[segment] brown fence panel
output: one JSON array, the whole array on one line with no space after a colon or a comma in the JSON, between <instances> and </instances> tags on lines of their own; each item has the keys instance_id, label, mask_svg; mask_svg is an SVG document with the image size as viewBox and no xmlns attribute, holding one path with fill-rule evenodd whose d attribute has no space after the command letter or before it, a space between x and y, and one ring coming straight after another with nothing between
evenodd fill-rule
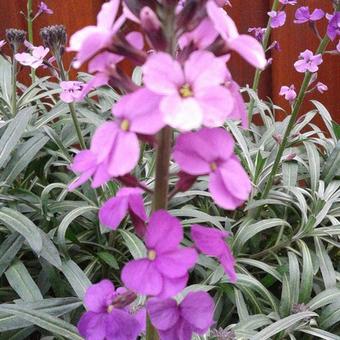
<instances>
[{"instance_id":1,"label":"brown fence panel","mask_svg":"<svg viewBox=\"0 0 340 340\"><path fill-rule=\"evenodd\" d=\"M281 86L294 84L298 89L304 76L296 72L293 66L298 57L299 53L308 48L315 51L318 41L308 26L308 24L298 25L293 24L294 14L297 6L287 6L287 22L285 26L274 30L273 40L279 40L282 52L273 52L274 64L263 73L260 91L260 96L264 99L268 96L281 106L288 109L287 104L278 94ZM86 25L94 24L97 12L104 0L93 0L89 1L79 0L62 0L56 1L44 0L55 11L54 15L42 15L35 24L35 41L39 41L38 32L41 27L53 24L65 24L69 35ZM302 109L302 113L312 108L309 99L316 99L325 104L335 120L340 123L339 101L340 75L339 58L336 56L326 55L318 79L328 85L329 91L322 95L316 94L308 95L307 102ZM233 7L226 9L236 22L241 33L247 33L248 28L265 26L268 18L267 14L271 4L271 0L233 0ZM0 38L3 37L5 29L9 27L25 28L25 20L19 12L26 9L26 0L0 0ZM235 78L241 85L252 84L254 69L238 57L234 55L229 65ZM308 5L312 8L321 8L331 13L331 0L300 0L298 5ZM319 31L324 32L326 23L324 19ZM34 0L34 9L40 1ZM278 118L283 118L285 114L281 113ZM66 61L70 61L69 55Z\"/></svg>"}]
</instances>

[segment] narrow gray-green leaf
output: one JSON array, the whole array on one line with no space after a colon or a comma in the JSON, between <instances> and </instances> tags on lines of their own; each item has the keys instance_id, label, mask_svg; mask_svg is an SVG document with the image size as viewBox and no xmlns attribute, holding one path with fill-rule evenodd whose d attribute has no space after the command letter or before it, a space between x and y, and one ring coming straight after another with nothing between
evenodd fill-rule
<instances>
[{"instance_id":1,"label":"narrow gray-green leaf","mask_svg":"<svg viewBox=\"0 0 340 340\"><path fill-rule=\"evenodd\" d=\"M128 231L124 230L120 230L120 232L124 240L125 245L126 245L134 259L136 259L141 258L146 256L146 249L143 242L134 234Z\"/></svg>"},{"instance_id":2,"label":"narrow gray-green leaf","mask_svg":"<svg viewBox=\"0 0 340 340\"><path fill-rule=\"evenodd\" d=\"M16 292L20 296L23 301L28 302L38 301L44 299L38 287L32 278L30 274L24 264L20 261L16 261L15 263L11 265L5 273L7 279L10 285Z\"/></svg>"},{"instance_id":3,"label":"narrow gray-green leaf","mask_svg":"<svg viewBox=\"0 0 340 340\"><path fill-rule=\"evenodd\" d=\"M25 240L20 234L16 233L9 235L6 239L0 246L0 277L11 263L22 246Z\"/></svg>"},{"instance_id":4,"label":"narrow gray-green leaf","mask_svg":"<svg viewBox=\"0 0 340 340\"><path fill-rule=\"evenodd\" d=\"M16 231L22 235L26 239L30 246L36 253L40 254L42 247L43 242L38 228L37 228L33 222L28 219L28 218L17 211L4 207L0 208L0 221L8 227Z\"/></svg>"}]
</instances>

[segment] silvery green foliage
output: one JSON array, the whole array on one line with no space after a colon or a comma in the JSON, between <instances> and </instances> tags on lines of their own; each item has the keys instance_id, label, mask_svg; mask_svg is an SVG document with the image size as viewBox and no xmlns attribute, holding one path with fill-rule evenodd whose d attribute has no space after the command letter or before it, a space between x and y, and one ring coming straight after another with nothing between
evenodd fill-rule
<instances>
[{"instance_id":1,"label":"silvery green foliage","mask_svg":"<svg viewBox=\"0 0 340 340\"><path fill-rule=\"evenodd\" d=\"M223 271L213 259L201 255L197 270L191 274L191 285L179 297L179 301L188 291L209 290L216 300L215 318L217 327L209 333L196 339L339 339L340 329L339 251L340 221L340 128L333 122L327 109L320 102L313 102L315 109L305 114L297 123L292 134L273 187L266 200L259 197L271 169L281 135L289 118L281 122L275 121L275 114L280 108L259 100L251 90L245 89L255 99L257 116L263 123L244 130L236 123L230 122L226 126L237 142L237 151L253 182L253 192L248 204L232 214L215 206L207 191L207 179L202 177L196 185L187 192L178 194L171 202L170 212L182 219L185 227L195 223L206 224L231 232L230 242L237 261L238 282L233 286L229 283ZM77 148L77 142L67 105L59 101L59 88L47 78L41 78L28 88L23 87L17 101L18 115L11 118L9 77L11 65L0 56L0 108L2 115L0 130L0 303L0 339L19 339L54 336L59 339L80 339L75 325L83 309L81 299L90 283L107 276L119 287L119 270L130 257L140 258L145 251L143 244L131 231L131 225L125 221L118 232L109 232L98 224L97 211L101 201L115 194L119 185L113 181L96 193L87 185L71 193L66 189L73 176L67 169ZM87 144L95 128L109 116L111 106L120 96L107 86L96 91L85 102L77 104L76 108ZM155 163L154 152L145 146L135 175L150 186ZM321 115L325 126L321 128L314 125L312 119ZM137 84L140 80L140 71L136 70L133 77ZM170 171L175 174L177 169L174 163ZM81 79L89 78L88 74L79 74Z\"/></svg>"}]
</instances>

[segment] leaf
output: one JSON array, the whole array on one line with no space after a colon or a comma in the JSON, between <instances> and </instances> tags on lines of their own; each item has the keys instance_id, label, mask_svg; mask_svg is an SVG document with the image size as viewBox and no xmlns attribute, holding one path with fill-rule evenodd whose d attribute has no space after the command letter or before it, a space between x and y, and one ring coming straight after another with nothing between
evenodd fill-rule
<instances>
[{"instance_id":1,"label":"leaf","mask_svg":"<svg viewBox=\"0 0 340 340\"><path fill-rule=\"evenodd\" d=\"M16 233L9 235L6 239L0 246L0 278L4 272L11 263L22 246L25 240L22 236L17 233Z\"/></svg>"},{"instance_id":2,"label":"leaf","mask_svg":"<svg viewBox=\"0 0 340 340\"><path fill-rule=\"evenodd\" d=\"M336 300L340 298L340 289L338 288L334 288L330 289L327 289L323 291L314 297L307 305L307 306L312 311L331 303Z\"/></svg>"},{"instance_id":3,"label":"leaf","mask_svg":"<svg viewBox=\"0 0 340 340\"><path fill-rule=\"evenodd\" d=\"M27 217L16 211L5 207L1 207L0 210L0 221L4 224L9 228L14 230L23 236L29 244L33 251L35 251L38 255L41 252L43 243L40 233L39 229L35 225L34 223L30 221Z\"/></svg>"},{"instance_id":4,"label":"leaf","mask_svg":"<svg viewBox=\"0 0 340 340\"><path fill-rule=\"evenodd\" d=\"M0 312L8 314L17 316L48 331L52 333L52 334L56 334L72 340L84 340L80 335L79 337L76 327L62 320L42 312L19 306L4 304L0 305Z\"/></svg>"},{"instance_id":5,"label":"leaf","mask_svg":"<svg viewBox=\"0 0 340 340\"><path fill-rule=\"evenodd\" d=\"M295 161L284 161L282 164L282 170L283 182L284 186L293 187L295 187L297 182L298 176L298 163Z\"/></svg>"},{"instance_id":6,"label":"leaf","mask_svg":"<svg viewBox=\"0 0 340 340\"><path fill-rule=\"evenodd\" d=\"M36 155L45 145L49 139L45 134L39 133L22 144L16 149L11 159L2 173L0 179L0 181L4 182L9 186L17 177L29 164Z\"/></svg>"},{"instance_id":7,"label":"leaf","mask_svg":"<svg viewBox=\"0 0 340 340\"><path fill-rule=\"evenodd\" d=\"M7 160L11 153L16 147L18 142L22 136L28 124L34 109L35 108L31 107L18 112L18 114L13 119L7 127L6 131L5 131L0 140L0 168L4 166Z\"/></svg>"},{"instance_id":8,"label":"leaf","mask_svg":"<svg viewBox=\"0 0 340 340\"><path fill-rule=\"evenodd\" d=\"M316 147L313 143L308 142L304 142L305 147L307 152L309 169L311 186L312 191L317 191L318 189L319 182L320 176L320 157L318 151Z\"/></svg>"},{"instance_id":9,"label":"leaf","mask_svg":"<svg viewBox=\"0 0 340 340\"><path fill-rule=\"evenodd\" d=\"M137 259L142 258L146 256L146 249L144 243L134 234L128 231L124 230L119 230L123 238L125 244L129 250L134 259Z\"/></svg>"},{"instance_id":10,"label":"leaf","mask_svg":"<svg viewBox=\"0 0 340 340\"><path fill-rule=\"evenodd\" d=\"M302 253L303 262L302 263L302 269L301 280L300 291L299 302L302 303L307 303L310 299L312 291L314 274L313 267L312 257L308 247L304 241L300 240L299 239L298 243Z\"/></svg>"},{"instance_id":11,"label":"leaf","mask_svg":"<svg viewBox=\"0 0 340 340\"><path fill-rule=\"evenodd\" d=\"M20 261L16 261L13 265L11 265L5 273L7 279L10 285L16 292L20 296L23 301L27 302L31 302L44 299L38 287L32 278L24 264Z\"/></svg>"},{"instance_id":12,"label":"leaf","mask_svg":"<svg viewBox=\"0 0 340 340\"><path fill-rule=\"evenodd\" d=\"M338 335L334 334L331 333L324 330L319 329L310 327L312 328L300 329L301 332L312 335L316 337L316 339L335 340L340 340L340 338Z\"/></svg>"},{"instance_id":13,"label":"leaf","mask_svg":"<svg viewBox=\"0 0 340 340\"><path fill-rule=\"evenodd\" d=\"M248 312L246 303L245 303L243 295L241 291L235 288L234 287L235 301L236 306L237 310L237 313L240 320L240 321L244 321L248 319L249 317L249 312Z\"/></svg>"},{"instance_id":14,"label":"leaf","mask_svg":"<svg viewBox=\"0 0 340 340\"><path fill-rule=\"evenodd\" d=\"M246 242L254 236L259 233L271 228L281 226L290 226L288 222L281 219L276 218L272 218L272 219L263 220L259 222L252 224L245 224L241 226L236 234L234 240L233 247L234 249L239 251Z\"/></svg>"},{"instance_id":15,"label":"leaf","mask_svg":"<svg viewBox=\"0 0 340 340\"><path fill-rule=\"evenodd\" d=\"M288 252L289 266L289 282L291 297L291 306L297 303L298 303L299 293L300 278L300 274L299 263L297 257L294 253L290 252Z\"/></svg>"},{"instance_id":16,"label":"leaf","mask_svg":"<svg viewBox=\"0 0 340 340\"><path fill-rule=\"evenodd\" d=\"M84 296L87 289L91 284L91 282L86 275L81 269L75 262L71 260L68 260L62 263L62 271L65 276L72 287L77 296L82 300Z\"/></svg>"},{"instance_id":17,"label":"leaf","mask_svg":"<svg viewBox=\"0 0 340 340\"><path fill-rule=\"evenodd\" d=\"M8 105L10 105L12 88L11 90L11 78L12 80L11 71L11 63L1 55L0 56L0 89L3 97L7 104Z\"/></svg>"},{"instance_id":18,"label":"leaf","mask_svg":"<svg viewBox=\"0 0 340 340\"><path fill-rule=\"evenodd\" d=\"M290 327L301 321L301 320L317 316L317 314L313 312L300 312L277 321L265 328L255 335L256 336L251 337L251 340L264 340L269 339L274 335L288 329Z\"/></svg>"},{"instance_id":19,"label":"leaf","mask_svg":"<svg viewBox=\"0 0 340 340\"><path fill-rule=\"evenodd\" d=\"M85 207L80 207L73 210L66 215L63 219L59 226L57 231L58 243L64 254L68 254L68 251L66 241L66 233L68 228L73 221L78 217L94 210L96 210L99 208L92 206L83 206Z\"/></svg>"},{"instance_id":20,"label":"leaf","mask_svg":"<svg viewBox=\"0 0 340 340\"><path fill-rule=\"evenodd\" d=\"M118 270L120 269L119 265L117 261L113 255L107 252L103 251L97 253L98 258L105 262L108 265L112 268Z\"/></svg>"},{"instance_id":21,"label":"leaf","mask_svg":"<svg viewBox=\"0 0 340 340\"><path fill-rule=\"evenodd\" d=\"M316 253L318 257L320 264L320 268L326 289L332 288L336 286L336 276L334 268L331 260L327 252L326 251L322 242L320 239L315 237L314 240L316 249Z\"/></svg>"},{"instance_id":22,"label":"leaf","mask_svg":"<svg viewBox=\"0 0 340 340\"><path fill-rule=\"evenodd\" d=\"M60 256L58 251L54 244L50 238L46 233L41 230L39 230L42 239L43 245L42 249L40 253L40 256L47 260L48 262L57 268L60 269L62 264Z\"/></svg>"}]
</instances>

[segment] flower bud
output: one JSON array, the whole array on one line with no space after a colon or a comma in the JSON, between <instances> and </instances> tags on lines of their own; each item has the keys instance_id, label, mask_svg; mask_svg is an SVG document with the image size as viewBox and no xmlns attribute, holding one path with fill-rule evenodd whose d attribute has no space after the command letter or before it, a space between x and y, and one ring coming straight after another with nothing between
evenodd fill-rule
<instances>
[{"instance_id":1,"label":"flower bud","mask_svg":"<svg viewBox=\"0 0 340 340\"><path fill-rule=\"evenodd\" d=\"M50 48L51 52L55 55L55 54L59 54L62 55L66 44L67 36L65 28L63 25L55 25L51 26L45 27L40 30L40 35L42 39L45 46L46 47Z\"/></svg>"},{"instance_id":2,"label":"flower bud","mask_svg":"<svg viewBox=\"0 0 340 340\"><path fill-rule=\"evenodd\" d=\"M177 17L177 27L180 32L184 32L191 31L200 24L206 13L206 4L207 0L187 0L185 3L183 8Z\"/></svg>"},{"instance_id":3,"label":"flower bud","mask_svg":"<svg viewBox=\"0 0 340 340\"><path fill-rule=\"evenodd\" d=\"M154 49L163 51L166 49L167 43L166 39L161 23L158 18L155 12L151 8L146 6L141 10L140 15L141 25L147 36L149 43Z\"/></svg>"},{"instance_id":4,"label":"flower bud","mask_svg":"<svg viewBox=\"0 0 340 340\"><path fill-rule=\"evenodd\" d=\"M5 35L6 35L6 39L10 45L13 50L17 50L19 46L20 45L24 43L26 36L26 32L23 30L16 29L12 28L8 29L7 28Z\"/></svg>"}]
</instances>

